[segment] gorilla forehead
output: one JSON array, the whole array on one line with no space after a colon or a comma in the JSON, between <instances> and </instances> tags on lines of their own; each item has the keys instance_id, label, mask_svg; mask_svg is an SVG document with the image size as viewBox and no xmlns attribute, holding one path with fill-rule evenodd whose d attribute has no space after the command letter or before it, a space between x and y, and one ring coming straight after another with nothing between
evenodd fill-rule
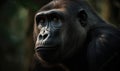
<instances>
[{"instance_id":1,"label":"gorilla forehead","mask_svg":"<svg viewBox=\"0 0 120 71\"><path fill-rule=\"evenodd\" d=\"M46 5L42 7L39 11L39 12L42 11L46 11L54 9L58 9L64 11L64 12L67 11L67 13L71 14L75 14L78 13L79 9L81 9L81 7L79 3L79 1L75 0L71 1L73 0L53 0L53 1ZM61 4L62 4L62 5L61 6Z\"/></svg>"}]
</instances>

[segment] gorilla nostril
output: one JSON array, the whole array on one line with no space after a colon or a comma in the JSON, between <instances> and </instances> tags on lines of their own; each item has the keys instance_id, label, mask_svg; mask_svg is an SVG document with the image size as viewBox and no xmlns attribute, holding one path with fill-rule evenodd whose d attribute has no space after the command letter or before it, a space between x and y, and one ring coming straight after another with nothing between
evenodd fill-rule
<instances>
[{"instance_id":1,"label":"gorilla nostril","mask_svg":"<svg viewBox=\"0 0 120 71\"><path fill-rule=\"evenodd\" d=\"M42 35L39 35L39 38L40 40L43 39Z\"/></svg>"},{"instance_id":2,"label":"gorilla nostril","mask_svg":"<svg viewBox=\"0 0 120 71\"><path fill-rule=\"evenodd\" d=\"M44 34L46 35L43 35L43 40L47 38L48 34Z\"/></svg>"},{"instance_id":3,"label":"gorilla nostril","mask_svg":"<svg viewBox=\"0 0 120 71\"><path fill-rule=\"evenodd\" d=\"M46 39L48 35L49 34L45 34L43 35L39 35L39 39L42 40Z\"/></svg>"}]
</instances>

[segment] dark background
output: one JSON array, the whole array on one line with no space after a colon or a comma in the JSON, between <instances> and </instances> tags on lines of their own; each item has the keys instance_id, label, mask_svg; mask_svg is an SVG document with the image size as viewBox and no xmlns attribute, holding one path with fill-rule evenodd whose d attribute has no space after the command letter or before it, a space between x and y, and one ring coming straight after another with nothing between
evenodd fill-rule
<instances>
[{"instance_id":1,"label":"dark background","mask_svg":"<svg viewBox=\"0 0 120 71\"><path fill-rule=\"evenodd\" d=\"M50 1L52 0L0 0L0 71L27 71L28 69L29 64L34 52L33 49L34 46L32 33L33 29L33 25L34 15L39 8ZM120 0L88 0L88 1L98 14L104 19L108 22L112 24L116 25L116 27L120 28Z\"/></svg>"}]
</instances>

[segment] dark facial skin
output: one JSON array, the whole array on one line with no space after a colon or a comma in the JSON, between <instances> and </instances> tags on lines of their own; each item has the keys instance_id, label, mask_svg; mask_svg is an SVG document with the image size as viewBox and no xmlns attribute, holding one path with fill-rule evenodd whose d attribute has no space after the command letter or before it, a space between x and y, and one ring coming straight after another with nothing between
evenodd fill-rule
<instances>
[{"instance_id":1,"label":"dark facial skin","mask_svg":"<svg viewBox=\"0 0 120 71\"><path fill-rule=\"evenodd\" d=\"M55 10L51 10L49 11L38 12L36 15L36 19L37 27L39 31L39 33L37 37L36 46L35 48L38 53L42 54L41 57L44 57L42 58L48 61L50 60L50 61L55 60L54 57L56 57L56 53L58 55L57 53L59 52L57 51L60 46L61 43L60 38L60 34L62 26L62 18L61 20L62 15L58 14L60 13ZM51 59L52 56L52 60Z\"/></svg>"},{"instance_id":2,"label":"dark facial skin","mask_svg":"<svg viewBox=\"0 0 120 71\"><path fill-rule=\"evenodd\" d=\"M36 18L37 26L40 31L37 38L36 44L37 44L36 48L39 48L37 47L45 49L43 48L45 47L50 47L51 48L57 46L59 43L59 39L56 38L59 38L59 33L62 26L62 23L59 15L55 14L58 12L54 11L48 11L46 12L41 12L37 13Z\"/></svg>"},{"instance_id":3,"label":"dark facial skin","mask_svg":"<svg viewBox=\"0 0 120 71\"><path fill-rule=\"evenodd\" d=\"M77 9L74 11L69 11L69 8L65 7L63 4L64 8L55 6L59 4L59 2L54 2L54 1L49 4L52 5L55 3L56 4L55 5L50 7L53 9L49 9L49 5L44 7L40 9L40 11L36 13L35 18L35 27L38 28L34 30L37 30L36 39L37 37L36 42L35 49L38 56L42 61L50 63L58 63L62 61L63 59L71 57L75 54L72 53L77 53L77 52L73 50L80 49L78 48L83 46L81 45L83 44L86 37L86 23L83 21L86 21L87 16L84 10L80 9L82 10ZM80 28L76 28L77 25ZM74 45L70 44L73 43ZM77 7L76 5L75 8ZM80 41L81 43L79 43ZM67 53L66 51L67 49ZM73 13L75 14L72 14ZM79 32L81 33L78 33Z\"/></svg>"}]
</instances>

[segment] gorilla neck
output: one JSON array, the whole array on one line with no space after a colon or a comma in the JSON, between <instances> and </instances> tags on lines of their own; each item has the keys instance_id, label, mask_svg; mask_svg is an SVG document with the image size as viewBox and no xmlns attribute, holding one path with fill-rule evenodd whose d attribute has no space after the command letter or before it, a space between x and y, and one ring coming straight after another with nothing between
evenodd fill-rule
<instances>
[{"instance_id":1,"label":"gorilla neck","mask_svg":"<svg viewBox=\"0 0 120 71\"><path fill-rule=\"evenodd\" d=\"M81 70L84 70L84 71L89 71L86 69L89 68L87 67L88 65L87 64L88 64L87 60L86 60L87 58L86 58L86 51L85 51L86 50L86 47L83 48L82 51L79 51L79 53L74 54L72 57L69 58L67 58L62 61L62 64L64 66L64 68L70 70L70 71L81 71ZM87 67L87 68L86 68Z\"/></svg>"},{"instance_id":2,"label":"gorilla neck","mask_svg":"<svg viewBox=\"0 0 120 71\"><path fill-rule=\"evenodd\" d=\"M79 55L80 57L74 57L70 59L66 59L63 63L63 65L67 67L70 71L78 71L82 70L87 71L87 69L85 68L87 65L87 60L84 60L87 58L82 55L81 57L80 54Z\"/></svg>"}]
</instances>

